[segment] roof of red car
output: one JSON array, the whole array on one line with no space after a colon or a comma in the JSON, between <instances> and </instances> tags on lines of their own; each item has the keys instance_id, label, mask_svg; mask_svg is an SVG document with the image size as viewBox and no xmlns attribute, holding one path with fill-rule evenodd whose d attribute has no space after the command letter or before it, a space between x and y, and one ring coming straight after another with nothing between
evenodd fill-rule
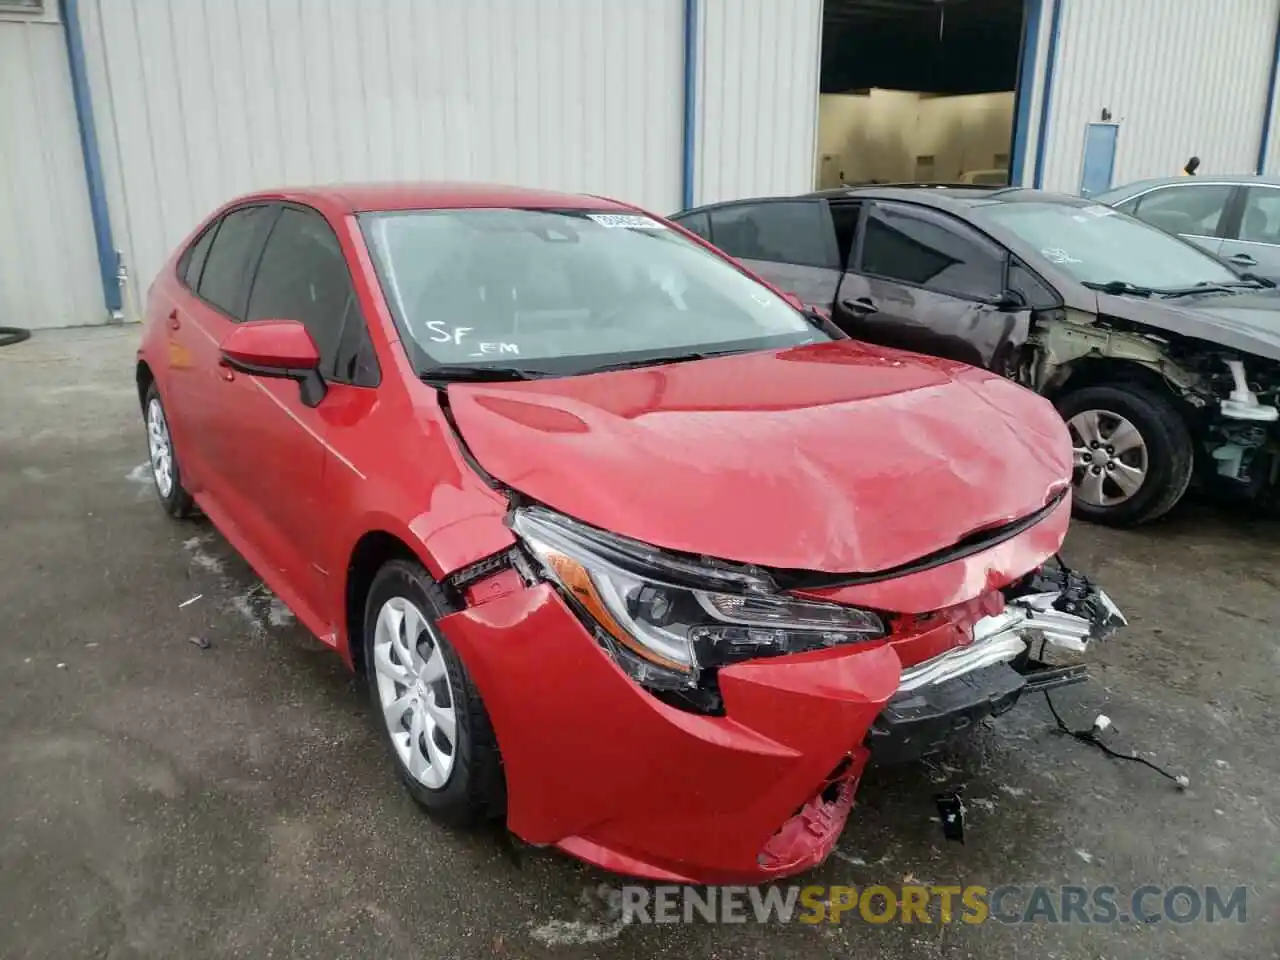
<instances>
[{"instance_id":1,"label":"roof of red car","mask_svg":"<svg viewBox=\"0 0 1280 960\"><path fill-rule=\"evenodd\" d=\"M269 195L290 197L306 201L326 201L352 212L447 208L486 207L507 207L565 209L625 209L621 204L608 199L520 187L478 183L446 182L405 182L391 183L338 184L268 191Z\"/></svg>"}]
</instances>

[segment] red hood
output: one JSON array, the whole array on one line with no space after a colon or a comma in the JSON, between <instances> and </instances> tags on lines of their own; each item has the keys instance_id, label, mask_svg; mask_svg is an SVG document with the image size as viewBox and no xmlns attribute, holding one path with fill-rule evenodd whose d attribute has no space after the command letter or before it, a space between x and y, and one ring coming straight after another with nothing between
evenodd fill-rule
<instances>
[{"instance_id":1,"label":"red hood","mask_svg":"<svg viewBox=\"0 0 1280 960\"><path fill-rule=\"evenodd\" d=\"M582 521L661 547L760 565L830 572L868 572L893 567L954 544L970 533L1033 513L1069 480L1071 459L1066 427L1048 401L1000 377L952 362L843 341L774 352L761 352L663 366L529 382L449 386L448 395L459 431L481 466L508 486Z\"/></svg>"}]
</instances>

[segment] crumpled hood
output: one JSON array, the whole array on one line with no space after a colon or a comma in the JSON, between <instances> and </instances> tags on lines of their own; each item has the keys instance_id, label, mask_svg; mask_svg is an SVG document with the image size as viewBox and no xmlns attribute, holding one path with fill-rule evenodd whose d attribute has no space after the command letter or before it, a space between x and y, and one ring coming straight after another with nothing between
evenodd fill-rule
<instances>
[{"instance_id":1,"label":"crumpled hood","mask_svg":"<svg viewBox=\"0 0 1280 960\"><path fill-rule=\"evenodd\" d=\"M1098 313L1118 317L1270 359L1280 361L1280 288L1231 294L1213 293L1178 298L1174 300L1144 299L1099 293L1098 298Z\"/></svg>"},{"instance_id":2,"label":"crumpled hood","mask_svg":"<svg viewBox=\"0 0 1280 960\"><path fill-rule=\"evenodd\" d=\"M945 548L970 534L1025 516L1040 508L1069 481L1071 458L1067 429L1048 401L1006 380L954 362L842 341L773 352L769 351L608 373L516 383L450 385L447 393L458 430L480 465L497 479L535 500L598 527L666 548L766 566L837 573L878 571Z\"/></svg>"}]
</instances>

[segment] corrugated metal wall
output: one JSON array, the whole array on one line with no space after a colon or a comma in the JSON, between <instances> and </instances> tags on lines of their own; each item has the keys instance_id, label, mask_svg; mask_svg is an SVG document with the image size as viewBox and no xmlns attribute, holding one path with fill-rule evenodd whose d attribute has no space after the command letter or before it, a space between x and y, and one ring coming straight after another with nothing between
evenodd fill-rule
<instances>
[{"instance_id":1,"label":"corrugated metal wall","mask_svg":"<svg viewBox=\"0 0 1280 960\"><path fill-rule=\"evenodd\" d=\"M85 42L113 223L137 292L148 284L174 243L219 202L247 190L277 185L356 180L449 179L496 181L609 194L664 211L678 208L681 196L683 0L336 0L82 0Z\"/></svg>"},{"instance_id":2,"label":"corrugated metal wall","mask_svg":"<svg viewBox=\"0 0 1280 960\"><path fill-rule=\"evenodd\" d=\"M822 0L701 0L694 204L811 189L814 181Z\"/></svg>"},{"instance_id":3,"label":"corrugated metal wall","mask_svg":"<svg viewBox=\"0 0 1280 960\"><path fill-rule=\"evenodd\" d=\"M102 295L62 26L52 14L42 18L0 18L0 180L0 325L42 328L102 322L108 319Z\"/></svg>"},{"instance_id":4,"label":"corrugated metal wall","mask_svg":"<svg viewBox=\"0 0 1280 960\"><path fill-rule=\"evenodd\" d=\"M1265 106L1279 0L1058 0L1064 4L1044 164L1044 187L1075 193L1079 187L1085 123L1097 120L1105 106L1120 125L1113 182L1116 186L1138 178L1174 175L1192 154L1202 158L1201 173L1252 173L1255 166Z\"/></svg>"}]
</instances>

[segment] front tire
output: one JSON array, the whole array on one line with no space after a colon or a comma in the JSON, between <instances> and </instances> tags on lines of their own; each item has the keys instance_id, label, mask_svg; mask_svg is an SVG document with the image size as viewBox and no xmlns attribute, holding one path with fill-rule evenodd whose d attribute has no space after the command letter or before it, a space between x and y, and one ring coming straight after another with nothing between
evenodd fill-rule
<instances>
[{"instance_id":1,"label":"front tire","mask_svg":"<svg viewBox=\"0 0 1280 960\"><path fill-rule=\"evenodd\" d=\"M149 455L156 491L167 513L177 519L186 519L195 513L194 501L182 484L182 476L166 413L157 388L153 381L148 388L143 401L144 418L148 439Z\"/></svg>"},{"instance_id":2,"label":"front tire","mask_svg":"<svg viewBox=\"0 0 1280 960\"><path fill-rule=\"evenodd\" d=\"M449 612L439 587L419 564L395 559L384 565L375 576L367 597L364 619L364 661L372 702L400 777L413 798L432 815L448 823L467 826L505 814L505 788L500 755L487 712L461 659L436 623Z\"/></svg>"},{"instance_id":3,"label":"front tire","mask_svg":"<svg viewBox=\"0 0 1280 960\"><path fill-rule=\"evenodd\" d=\"M1168 397L1140 385L1094 385L1066 394L1057 401L1058 410L1068 425L1073 447L1073 512L1078 518L1113 526L1129 526L1149 522L1165 514L1179 502L1191 482L1194 464L1194 442L1184 419Z\"/></svg>"}]
</instances>

